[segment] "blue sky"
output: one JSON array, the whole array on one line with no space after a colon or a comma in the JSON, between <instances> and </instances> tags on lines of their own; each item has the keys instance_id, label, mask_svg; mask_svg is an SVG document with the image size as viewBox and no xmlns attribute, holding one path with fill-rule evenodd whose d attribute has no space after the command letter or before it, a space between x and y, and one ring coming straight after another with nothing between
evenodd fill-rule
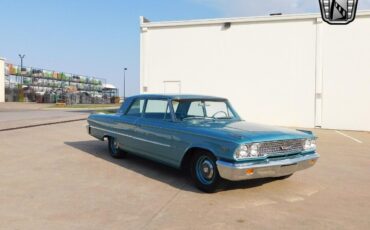
<instances>
[{"instance_id":1,"label":"blue sky","mask_svg":"<svg viewBox=\"0 0 370 230\"><path fill-rule=\"evenodd\" d=\"M0 56L6 58L9 63L19 64L18 53L26 54L24 61L25 65L60 71L105 78L111 83L119 87L122 96L123 80L123 68L128 67L126 95L131 95L139 92L139 16L144 16L153 21L242 16L266 15L272 12L294 13L319 12L317 0L179 0L47 0L0 0L0 19L2 26L0 37ZM359 0L359 9L370 9L370 0Z\"/></svg>"}]
</instances>

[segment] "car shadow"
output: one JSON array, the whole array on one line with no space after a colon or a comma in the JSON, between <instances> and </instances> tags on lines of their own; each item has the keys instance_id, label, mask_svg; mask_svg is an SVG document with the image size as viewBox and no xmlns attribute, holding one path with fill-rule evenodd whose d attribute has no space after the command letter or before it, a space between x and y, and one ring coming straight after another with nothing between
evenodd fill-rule
<instances>
[{"instance_id":1,"label":"car shadow","mask_svg":"<svg viewBox=\"0 0 370 230\"><path fill-rule=\"evenodd\" d=\"M111 157L108 151L106 142L91 140L90 141L64 142L67 145L82 151L93 156L120 166L124 168L152 179L160 181L178 189L198 193L203 193L194 186L186 173L180 170L131 154L128 154L127 158L123 159L115 159ZM228 181L222 188L222 191L241 189L246 189L261 186L277 179L267 178L265 179L258 179L245 181L235 182Z\"/></svg>"}]
</instances>

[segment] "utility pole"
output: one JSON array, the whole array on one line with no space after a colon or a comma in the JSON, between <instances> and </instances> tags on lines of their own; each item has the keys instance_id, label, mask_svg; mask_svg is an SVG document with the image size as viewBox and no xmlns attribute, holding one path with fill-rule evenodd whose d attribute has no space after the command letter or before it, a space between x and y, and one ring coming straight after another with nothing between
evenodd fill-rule
<instances>
[{"instance_id":1,"label":"utility pole","mask_svg":"<svg viewBox=\"0 0 370 230\"><path fill-rule=\"evenodd\" d=\"M23 78L22 74L23 64L23 59L25 58L25 54L21 55L22 54L17 55L20 57L21 61L21 67L20 71L21 79L21 83L23 86Z\"/></svg>"},{"instance_id":2,"label":"utility pole","mask_svg":"<svg viewBox=\"0 0 370 230\"><path fill-rule=\"evenodd\" d=\"M126 88L125 89L126 85L125 81L126 83L125 77L126 79L126 73L127 69L125 66L124 71L124 86L123 91L124 89L123 96L123 100L125 100L126 96L125 98Z\"/></svg>"}]
</instances>

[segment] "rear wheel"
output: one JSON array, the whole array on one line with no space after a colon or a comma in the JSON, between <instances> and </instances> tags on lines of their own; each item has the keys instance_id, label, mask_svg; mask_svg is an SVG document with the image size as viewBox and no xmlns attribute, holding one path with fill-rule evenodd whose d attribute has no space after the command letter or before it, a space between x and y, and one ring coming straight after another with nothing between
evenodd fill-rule
<instances>
[{"instance_id":1,"label":"rear wheel","mask_svg":"<svg viewBox=\"0 0 370 230\"><path fill-rule=\"evenodd\" d=\"M108 147L110 154L113 158L122 158L126 156L125 152L122 151L119 147L118 141L113 137L109 137L108 140Z\"/></svg>"},{"instance_id":2,"label":"rear wheel","mask_svg":"<svg viewBox=\"0 0 370 230\"><path fill-rule=\"evenodd\" d=\"M195 154L191 160L190 169L191 176L197 188L205 192L210 193L217 191L220 186L222 180L218 172L216 163L216 159L210 152L202 151Z\"/></svg>"}]
</instances>

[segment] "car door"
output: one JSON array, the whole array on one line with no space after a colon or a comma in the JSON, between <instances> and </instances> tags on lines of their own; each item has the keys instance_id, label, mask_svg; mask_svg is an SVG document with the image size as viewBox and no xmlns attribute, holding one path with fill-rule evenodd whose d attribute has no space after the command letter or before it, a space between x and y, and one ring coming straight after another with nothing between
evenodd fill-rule
<instances>
[{"instance_id":1,"label":"car door","mask_svg":"<svg viewBox=\"0 0 370 230\"><path fill-rule=\"evenodd\" d=\"M119 144L121 149L133 152L138 152L138 146L142 143L137 137L137 124L138 120L142 117L145 103L145 99L137 99L133 100L126 113L119 117L118 121L116 126L119 134L118 137Z\"/></svg>"},{"instance_id":2,"label":"car door","mask_svg":"<svg viewBox=\"0 0 370 230\"><path fill-rule=\"evenodd\" d=\"M175 154L172 154L174 149L173 142L173 130L171 129L172 117L169 106L169 101L166 99L148 99L146 103L145 110L142 118L139 119L137 123L137 130L138 137L142 139L139 147L142 152L146 154L149 158L154 159L158 161L170 164L175 164L176 159L174 158Z\"/></svg>"}]
</instances>

